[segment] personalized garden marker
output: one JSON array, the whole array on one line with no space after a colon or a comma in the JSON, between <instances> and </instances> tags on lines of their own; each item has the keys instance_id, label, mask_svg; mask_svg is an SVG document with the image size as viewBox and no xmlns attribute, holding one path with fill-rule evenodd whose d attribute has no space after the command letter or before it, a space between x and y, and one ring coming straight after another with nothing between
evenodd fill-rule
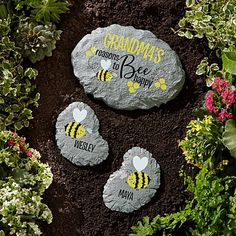
<instances>
[{"instance_id":1,"label":"personalized garden marker","mask_svg":"<svg viewBox=\"0 0 236 236\"><path fill-rule=\"evenodd\" d=\"M112 174L104 187L103 200L106 206L112 210L128 213L138 209L149 202L156 192L160 185L160 169L159 165L156 161L148 151L142 148L138 147L134 147L124 154L124 160L120 169Z\"/></svg>"},{"instance_id":2,"label":"personalized garden marker","mask_svg":"<svg viewBox=\"0 0 236 236\"><path fill-rule=\"evenodd\" d=\"M72 53L72 62L75 76L78 77L86 92L92 94L95 98L100 99L113 108L129 110L139 109L148 109L154 106L159 106L176 97L182 88L184 81L184 72L180 60L174 51L164 41L157 39L155 35L149 31L143 30L138 30L130 26L126 27L118 25L112 25L105 28L99 28L84 37L77 45Z\"/></svg>"},{"instance_id":3,"label":"personalized garden marker","mask_svg":"<svg viewBox=\"0 0 236 236\"><path fill-rule=\"evenodd\" d=\"M75 164L80 166L89 165L94 165L98 164L107 158L108 154L108 145L106 141L102 139L102 138L98 131L99 127L99 122L93 110L87 105L81 102L74 102L67 107L58 117L56 124L56 138L57 144L60 150L62 155Z\"/></svg>"}]
</instances>

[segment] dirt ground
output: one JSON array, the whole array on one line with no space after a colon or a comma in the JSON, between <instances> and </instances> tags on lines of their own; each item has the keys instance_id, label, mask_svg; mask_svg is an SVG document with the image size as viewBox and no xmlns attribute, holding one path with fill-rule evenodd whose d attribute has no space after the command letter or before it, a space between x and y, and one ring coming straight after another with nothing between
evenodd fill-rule
<instances>
[{"instance_id":1,"label":"dirt ground","mask_svg":"<svg viewBox=\"0 0 236 236\"><path fill-rule=\"evenodd\" d=\"M181 38L174 34L171 28L177 28L178 21L183 15L185 11L185 0L89 0L85 1L73 1L70 12L64 16L59 27L63 30L63 34L52 57L46 59L36 65L39 75L36 81L37 87L41 94L40 107L34 113L34 118L30 127L25 132L30 145L40 151L43 161L48 162L54 175L54 181L45 195L45 201L53 212L54 219L51 225L42 225L43 235L48 236L73 235L86 236L122 236L128 235L131 226L147 215L151 217L161 214L174 212L181 208L188 196L184 191L183 181L179 176L179 171L182 165L191 172L191 168L187 167L184 159L178 147L178 140L184 137L187 123L193 118L192 110L202 102L206 91L204 80L195 75L196 67L204 56L208 54L206 42L197 40L189 40ZM139 110L130 112L115 110L106 106L103 102L95 100L91 95L86 95L82 87L73 74L70 55L73 49L81 38L98 27L108 26L113 23L117 23L121 25L131 25L137 28L150 30L160 38L168 43L179 55L186 73L186 82L182 91L177 98L165 105L145 111ZM151 202L134 213L128 214L113 212L104 206L102 198L103 187L111 174L121 167L123 155L127 150L135 146L139 146L151 152L161 166L161 187ZM73 101L83 101L93 108L100 121L100 133L109 144L109 156L107 160L98 166L90 167L77 167L61 156L55 142L55 124L58 114Z\"/></svg>"}]
</instances>

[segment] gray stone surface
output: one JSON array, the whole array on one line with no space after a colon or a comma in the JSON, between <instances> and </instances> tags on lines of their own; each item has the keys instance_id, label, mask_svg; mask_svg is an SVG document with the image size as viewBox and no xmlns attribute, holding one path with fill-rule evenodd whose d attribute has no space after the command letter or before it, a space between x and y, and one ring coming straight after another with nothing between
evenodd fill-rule
<instances>
[{"instance_id":1,"label":"gray stone surface","mask_svg":"<svg viewBox=\"0 0 236 236\"><path fill-rule=\"evenodd\" d=\"M101 99L108 105L114 108L127 110L142 109L148 109L155 106L159 106L175 98L181 90L184 83L185 74L180 61L176 53L170 48L168 44L157 38L152 32L145 30L138 30L131 26L121 26L116 24L105 28L98 28L87 35L77 44L72 53L72 62L75 76L78 77L86 92L92 94L97 99ZM102 73L107 71L106 76Z\"/></svg>"},{"instance_id":2,"label":"gray stone surface","mask_svg":"<svg viewBox=\"0 0 236 236\"><path fill-rule=\"evenodd\" d=\"M108 143L103 139L99 133L99 122L93 110L87 105L81 102L74 102L67 107L63 112L61 112L57 119L56 126L56 138L57 144L60 150L62 155L73 163L80 166L91 165L95 165L100 163L107 158L108 154ZM72 129L68 133L69 126L67 130L65 127L69 124L74 125L78 130L76 133L78 137L74 137L75 131L77 129ZM77 121L77 124L73 123Z\"/></svg>"},{"instance_id":3,"label":"gray stone surface","mask_svg":"<svg viewBox=\"0 0 236 236\"><path fill-rule=\"evenodd\" d=\"M138 147L134 147L127 152L126 152L124 156L124 160L120 169L112 174L108 180L104 187L103 196L103 200L106 206L112 210L117 211L129 213L134 211L138 209L142 206L148 203L155 194L160 185L160 166L153 157L152 159L152 154L146 150L142 148ZM134 188L129 185L128 180L132 173L136 173L141 172L146 174L150 178L150 182L146 188ZM141 181L141 178L136 178L136 180ZM141 184L141 182L138 183Z\"/></svg>"}]
</instances>

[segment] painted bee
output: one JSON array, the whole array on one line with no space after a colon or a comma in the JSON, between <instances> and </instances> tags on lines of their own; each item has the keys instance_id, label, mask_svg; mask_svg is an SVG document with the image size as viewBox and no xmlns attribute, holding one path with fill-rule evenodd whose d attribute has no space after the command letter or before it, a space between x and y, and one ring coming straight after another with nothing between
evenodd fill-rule
<instances>
[{"instance_id":1,"label":"painted bee","mask_svg":"<svg viewBox=\"0 0 236 236\"><path fill-rule=\"evenodd\" d=\"M86 134L86 130L88 133L92 133L92 130L89 128L86 129L85 125L80 123L81 122L85 119L87 115L87 111L85 109L80 111L78 108L75 108L73 111L73 117L75 121L71 122L68 123L65 127L65 133L68 137L69 136L74 139L75 138L79 139L80 138L84 137Z\"/></svg>"},{"instance_id":2,"label":"painted bee","mask_svg":"<svg viewBox=\"0 0 236 236\"><path fill-rule=\"evenodd\" d=\"M147 157L143 157L141 160L138 156L135 156L133 159L133 164L136 170L137 170L136 172L132 172L128 177L127 182L130 187L138 190L143 189L148 187L150 182L150 178L147 173L142 172L143 169L145 169L148 163L148 159Z\"/></svg>"},{"instance_id":3,"label":"painted bee","mask_svg":"<svg viewBox=\"0 0 236 236\"><path fill-rule=\"evenodd\" d=\"M97 77L99 81L105 82L106 81L110 81L113 77L112 73L107 70L110 68L111 64L111 60L106 60L108 61L102 60L101 61L101 66L103 69L98 71L96 74Z\"/></svg>"}]
</instances>

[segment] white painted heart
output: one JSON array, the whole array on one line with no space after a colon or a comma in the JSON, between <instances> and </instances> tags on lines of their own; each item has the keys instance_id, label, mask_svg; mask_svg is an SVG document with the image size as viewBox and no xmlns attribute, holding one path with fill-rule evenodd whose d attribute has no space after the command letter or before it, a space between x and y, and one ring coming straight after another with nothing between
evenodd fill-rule
<instances>
[{"instance_id":1,"label":"white painted heart","mask_svg":"<svg viewBox=\"0 0 236 236\"><path fill-rule=\"evenodd\" d=\"M111 65L111 60L101 60L101 66L104 70L108 70Z\"/></svg>"},{"instance_id":2,"label":"white painted heart","mask_svg":"<svg viewBox=\"0 0 236 236\"><path fill-rule=\"evenodd\" d=\"M85 109L81 110L80 110L77 108L76 107L73 111L73 117L75 120L75 121L79 123L79 122L83 121L86 117L87 115L87 111Z\"/></svg>"},{"instance_id":3,"label":"white painted heart","mask_svg":"<svg viewBox=\"0 0 236 236\"><path fill-rule=\"evenodd\" d=\"M137 171L141 171L146 168L146 167L148 164L148 159L147 157L143 157L141 158L138 156L134 156L133 159L133 164L135 168Z\"/></svg>"}]
</instances>

